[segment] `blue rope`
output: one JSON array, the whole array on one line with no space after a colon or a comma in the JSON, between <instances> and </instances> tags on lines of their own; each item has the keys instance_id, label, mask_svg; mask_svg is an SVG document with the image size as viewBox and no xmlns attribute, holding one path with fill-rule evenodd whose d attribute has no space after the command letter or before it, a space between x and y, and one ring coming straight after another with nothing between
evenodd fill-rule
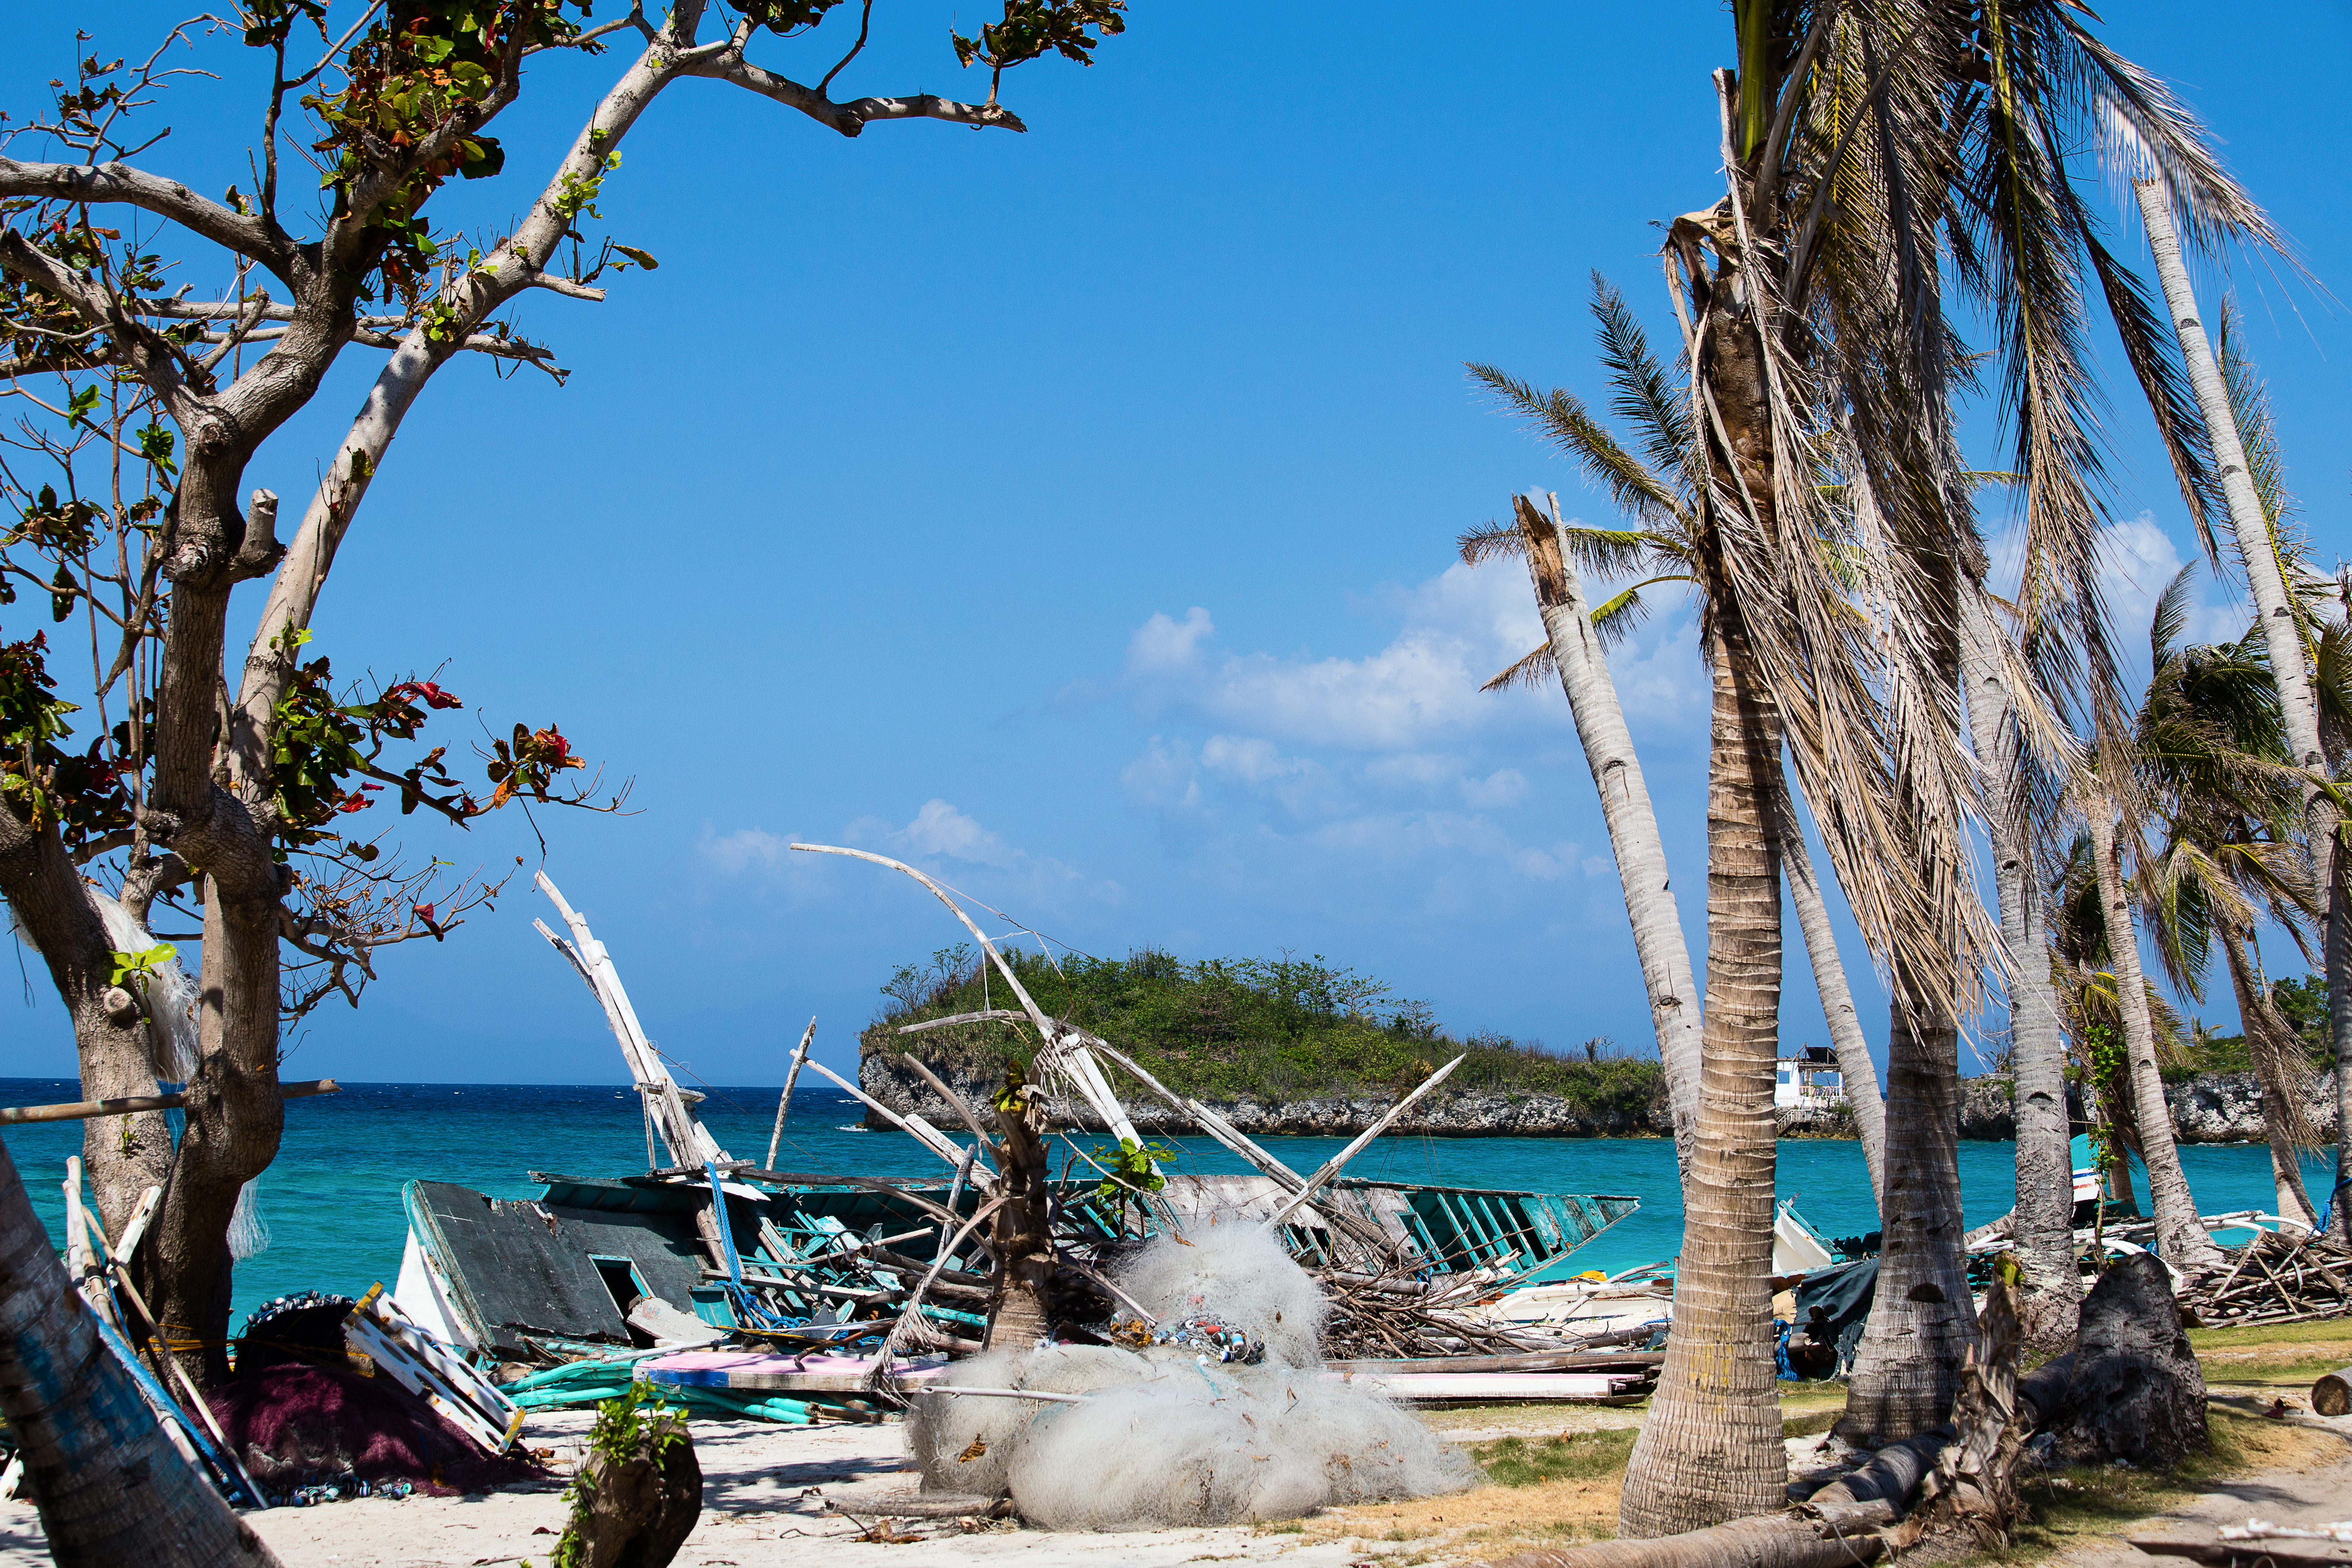
<instances>
[{"instance_id":1,"label":"blue rope","mask_svg":"<svg viewBox=\"0 0 2352 1568\"><path fill-rule=\"evenodd\" d=\"M745 1285L740 1257L734 1243L720 1176L715 1158L706 1162L713 1212L729 1277L724 1287L739 1319L759 1328L774 1329L801 1326L791 1320L778 1317L755 1297Z\"/></svg>"}]
</instances>

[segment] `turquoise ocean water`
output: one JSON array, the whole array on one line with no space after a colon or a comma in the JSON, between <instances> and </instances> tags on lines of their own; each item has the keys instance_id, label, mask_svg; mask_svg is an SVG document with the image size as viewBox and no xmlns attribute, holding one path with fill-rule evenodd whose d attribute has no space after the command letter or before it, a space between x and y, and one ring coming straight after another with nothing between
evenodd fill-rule
<instances>
[{"instance_id":1,"label":"turquoise ocean water","mask_svg":"<svg viewBox=\"0 0 2352 1568\"><path fill-rule=\"evenodd\" d=\"M612 1178L646 1169L645 1134L635 1092L610 1085L347 1084L340 1094L288 1103L282 1153L259 1182L260 1212L271 1242L238 1268L234 1299L238 1314L277 1294L310 1288L353 1295L396 1276L405 1235L400 1185L416 1177L453 1182L501 1197L535 1196L528 1170ZM1643 1207L1576 1254L1569 1269L1620 1270L1666 1260L1677 1250L1682 1218L1671 1144L1666 1139L1387 1138L1352 1163L1350 1174L1380 1179L1553 1192L1632 1194ZM888 1176L942 1176L942 1166L904 1134L856 1129L852 1101L837 1090L798 1087L776 1163L783 1171ZM1778 1192L1829 1237L1858 1235L1878 1228L1858 1144L1794 1140L1779 1145ZM2266 1148L2247 1145L2185 1146L2184 1166L2203 1213L2270 1207L2273 1202ZM55 1240L62 1240L64 1160L82 1148L79 1123L7 1126L4 1142ZM765 1156L778 1091L774 1088L713 1088L700 1113L720 1144L740 1159ZM1966 1212L1970 1226L1996 1218L2013 1203L2013 1145L1969 1142L1958 1145ZM0 1079L0 1104L32 1104L77 1100L79 1087L70 1081ZM1178 1169L1219 1174L1247 1168L1207 1138L1180 1138ZM1266 1145L1297 1170L1308 1171L1343 1145L1343 1139L1267 1138ZM2332 1159L2305 1172L2314 1195L2324 1193Z\"/></svg>"}]
</instances>

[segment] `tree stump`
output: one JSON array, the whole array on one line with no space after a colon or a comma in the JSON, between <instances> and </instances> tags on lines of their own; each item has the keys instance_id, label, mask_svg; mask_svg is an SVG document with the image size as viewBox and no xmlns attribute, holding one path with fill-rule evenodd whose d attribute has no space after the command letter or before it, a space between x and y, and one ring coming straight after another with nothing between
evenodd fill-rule
<instances>
[{"instance_id":1,"label":"tree stump","mask_svg":"<svg viewBox=\"0 0 2352 1568\"><path fill-rule=\"evenodd\" d=\"M702 1477L683 1413L660 1409L648 1416L631 1396L609 1402L603 1407L572 1488L573 1508L554 1559L571 1568L667 1568L697 1525L702 1500Z\"/></svg>"},{"instance_id":2,"label":"tree stump","mask_svg":"<svg viewBox=\"0 0 2352 1568\"><path fill-rule=\"evenodd\" d=\"M2034 1406L2036 1432L2053 1435L2056 1458L2070 1464L2099 1464L2120 1458L2145 1468L2168 1469L2208 1443L2204 1384L2162 1263L2149 1254L2126 1257L2104 1275L2083 1302L2077 1350L2021 1379L2018 1394Z\"/></svg>"}]
</instances>

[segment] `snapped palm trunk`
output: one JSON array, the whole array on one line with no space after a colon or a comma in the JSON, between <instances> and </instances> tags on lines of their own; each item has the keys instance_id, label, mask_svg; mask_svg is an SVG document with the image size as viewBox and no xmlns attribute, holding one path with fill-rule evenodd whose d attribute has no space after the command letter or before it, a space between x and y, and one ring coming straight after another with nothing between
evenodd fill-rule
<instances>
[{"instance_id":1,"label":"snapped palm trunk","mask_svg":"<svg viewBox=\"0 0 2352 1568\"><path fill-rule=\"evenodd\" d=\"M1702 1080L1694 1152L1684 1184L1685 1218L1666 1357L1650 1410L1632 1454L1621 1500L1620 1533L1635 1538L1670 1535L1771 1511L1785 1504L1786 1465L1769 1304L1776 1146L1772 1114L1781 957L1778 711L1754 677L1736 613L1719 607L1711 651L1714 692L1710 764L1707 980Z\"/></svg>"},{"instance_id":2,"label":"snapped palm trunk","mask_svg":"<svg viewBox=\"0 0 2352 1568\"><path fill-rule=\"evenodd\" d=\"M2071 1138L2065 1095L2065 1050L2042 928L2039 879L2033 874L2031 834L2021 817L2016 788L2023 750L1998 650L1999 632L1979 592L1964 591L1962 636L1972 747L1987 776L1987 817L1995 861L1995 885L2005 965L2016 1131L2013 1251L2020 1263L2021 1334L2026 1344L2045 1354L2061 1354L2074 1343L2082 1294L2081 1277L2074 1243Z\"/></svg>"},{"instance_id":3,"label":"snapped palm trunk","mask_svg":"<svg viewBox=\"0 0 2352 1568\"><path fill-rule=\"evenodd\" d=\"M2168 189L2158 180L2134 183L2148 235L2151 256L2173 322L2188 376L2209 434L2235 538L2278 687L2284 726L2294 762L2314 777L2305 789L2305 831L2328 901L2328 931L2324 956L2340 1126L2352 1131L2352 936L2336 834L2338 813L2327 792L2315 782L2329 771L2316 698L2308 667L2301 619L2291 605L2276 533L2257 493L2221 371L2204 329L2174 226ZM2352 1135L2339 1136L2330 1230L2340 1244L2352 1242Z\"/></svg>"},{"instance_id":4,"label":"snapped palm trunk","mask_svg":"<svg viewBox=\"0 0 2352 1568\"><path fill-rule=\"evenodd\" d=\"M52 1556L63 1568L115 1568L132 1562L153 1568L274 1568L278 1560L169 1440L125 1369L104 1346L91 1314L74 1291L4 1146L0 1148L0 1409L18 1441Z\"/></svg>"},{"instance_id":5,"label":"snapped palm trunk","mask_svg":"<svg viewBox=\"0 0 2352 1568\"><path fill-rule=\"evenodd\" d=\"M2151 1198L2159 1250L2166 1260L2188 1274L2217 1272L2227 1264L2200 1221L2180 1161L2155 1053L2154 1030L2138 951L2136 923L2123 887L2112 801L2093 798L2084 812L2088 824L2117 1001L2124 1026L2131 1103Z\"/></svg>"},{"instance_id":6,"label":"snapped palm trunk","mask_svg":"<svg viewBox=\"0 0 2352 1568\"><path fill-rule=\"evenodd\" d=\"M1642 770L1578 573L1561 541L1558 517L1545 518L1526 496L1514 497L1514 511L1526 543L1525 556L1550 649L1600 799L1633 932L1672 1105L1678 1159L1686 1171L1691 1157L1701 1070L1702 1033L1694 971L1670 881L1662 839Z\"/></svg>"}]
</instances>

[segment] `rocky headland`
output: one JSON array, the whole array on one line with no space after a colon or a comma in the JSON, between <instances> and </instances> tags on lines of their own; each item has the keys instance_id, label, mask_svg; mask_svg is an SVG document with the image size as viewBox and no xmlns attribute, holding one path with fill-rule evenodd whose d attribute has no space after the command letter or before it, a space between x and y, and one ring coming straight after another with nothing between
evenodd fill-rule
<instances>
[{"instance_id":1,"label":"rocky headland","mask_svg":"<svg viewBox=\"0 0 2352 1568\"><path fill-rule=\"evenodd\" d=\"M1662 1080L1647 1097L1594 1105L1540 1092L1442 1088L1407 1113L1393 1130L1406 1135L1538 1137L1659 1137L1672 1134ZM1348 1093L1222 1097L1210 1103L1238 1129L1253 1135L1346 1136L1362 1131L1395 1103L1392 1092L1383 1089ZM2165 1085L2179 1141L2213 1144L2260 1141L2264 1137L2258 1089L2252 1073L2207 1074ZM960 1115L898 1056L868 1051L860 1061L860 1083L865 1092L899 1113L912 1112L944 1128L961 1125ZM2009 1080L1983 1075L1963 1082L1958 1132L1962 1139L2006 1141L2016 1134ZM1853 1137L1851 1113L1785 1106L1775 1112L1780 1137ZM968 1104L983 1108L1002 1083L1001 1070L987 1062L934 1063L935 1071ZM1181 1113L1145 1096L1136 1096L1127 1105L1136 1127L1148 1136L1195 1131ZM2312 1086L2305 1112L2325 1137L2335 1136L2336 1115L2332 1083L2321 1079ZM1101 1131L1099 1120L1084 1102L1058 1096L1048 1102L1055 1124ZM868 1125L884 1125L878 1114L868 1112Z\"/></svg>"}]
</instances>

